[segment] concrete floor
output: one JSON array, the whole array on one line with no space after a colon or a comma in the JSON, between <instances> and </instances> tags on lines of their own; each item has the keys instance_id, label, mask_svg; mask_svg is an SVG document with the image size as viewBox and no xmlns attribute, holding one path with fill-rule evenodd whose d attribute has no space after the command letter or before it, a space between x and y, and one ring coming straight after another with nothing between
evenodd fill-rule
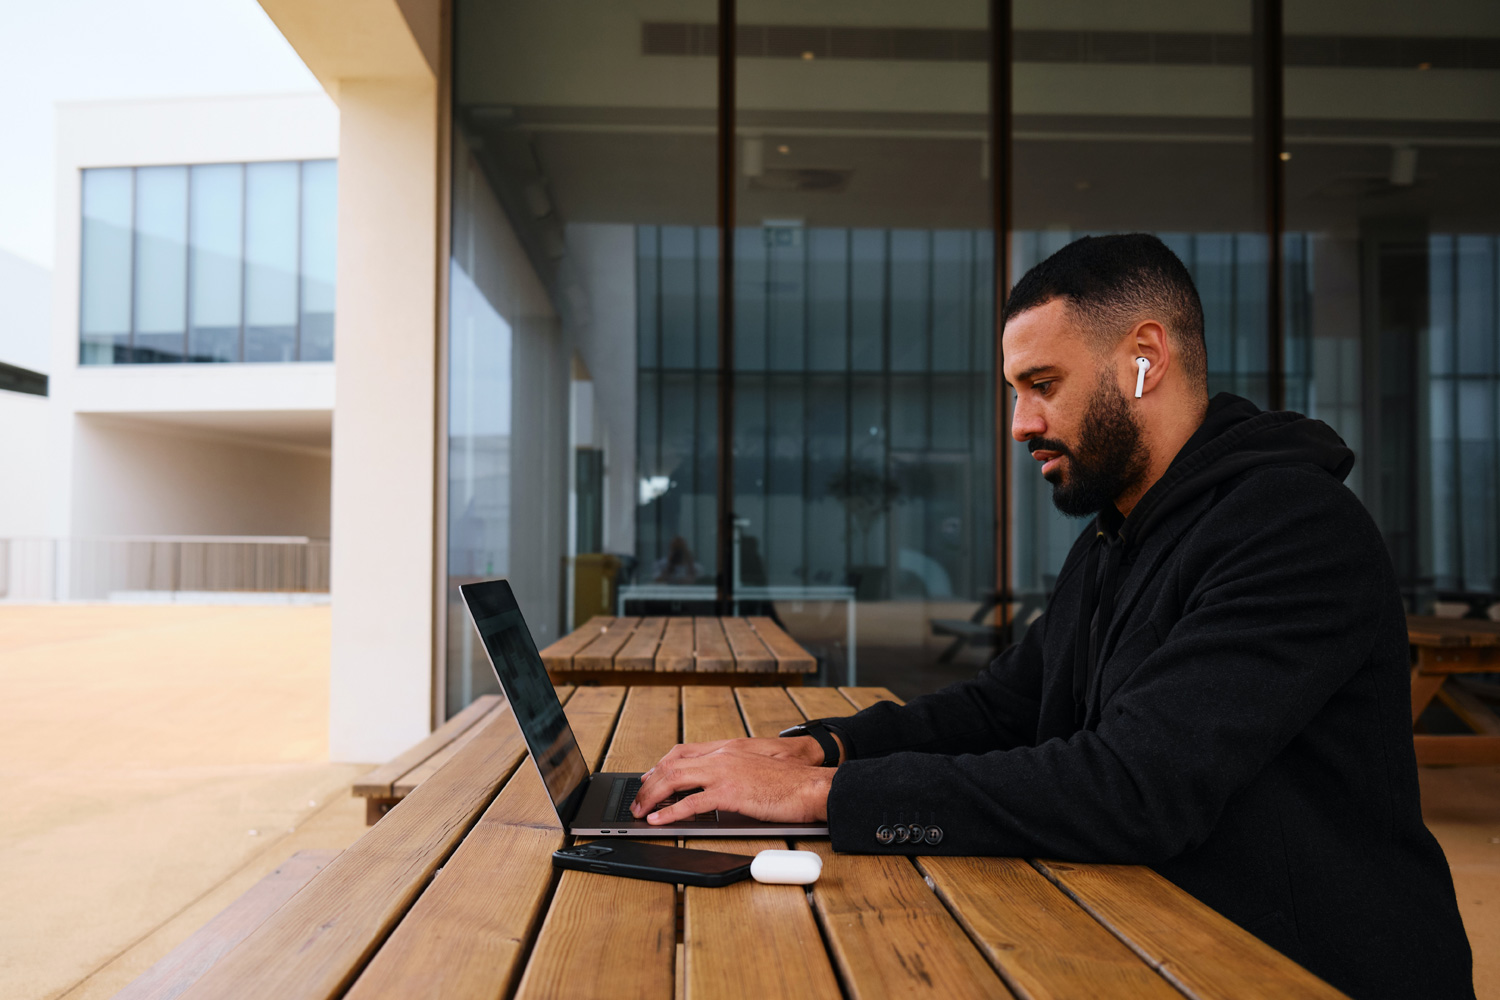
<instances>
[{"instance_id":1,"label":"concrete floor","mask_svg":"<svg viewBox=\"0 0 1500 1000\"><path fill-rule=\"evenodd\" d=\"M329 608L52 606L0 606L0 781L8 791L0 815L0 884L6 891L0 912L0 998L108 997L297 849L346 847L364 831L362 805L349 797L349 784L367 767L326 762Z\"/></svg>"},{"instance_id":2,"label":"concrete floor","mask_svg":"<svg viewBox=\"0 0 1500 1000\"><path fill-rule=\"evenodd\" d=\"M9 793L0 816L0 881L7 903L0 911L0 997L22 1000L108 998L298 849L344 848L365 831L362 803L348 795L349 783L368 766L328 764L326 742L329 623L328 607L0 606L0 777ZM1500 1000L1500 767L1423 769L1423 812L1448 855L1474 951L1479 1000ZM954 664L972 674L978 663Z\"/></svg>"}]
</instances>

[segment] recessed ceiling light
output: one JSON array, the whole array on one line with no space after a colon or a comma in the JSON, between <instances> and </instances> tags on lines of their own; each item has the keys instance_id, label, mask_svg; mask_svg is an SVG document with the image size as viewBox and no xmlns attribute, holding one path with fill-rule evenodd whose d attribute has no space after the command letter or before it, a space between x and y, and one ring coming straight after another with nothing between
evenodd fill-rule
<instances>
[{"instance_id":1,"label":"recessed ceiling light","mask_svg":"<svg viewBox=\"0 0 1500 1000\"><path fill-rule=\"evenodd\" d=\"M1282 161L1289 161L1292 157L1292 153L1288 151L1284 151L1279 154Z\"/></svg>"},{"instance_id":2,"label":"recessed ceiling light","mask_svg":"<svg viewBox=\"0 0 1500 1000\"><path fill-rule=\"evenodd\" d=\"M780 154L785 155L789 154L791 148L787 145L779 145L777 148L777 152Z\"/></svg>"},{"instance_id":3,"label":"recessed ceiling light","mask_svg":"<svg viewBox=\"0 0 1500 1000\"><path fill-rule=\"evenodd\" d=\"M1421 62L1415 67L1419 70L1429 70L1432 68L1432 64L1429 62Z\"/></svg>"},{"instance_id":4,"label":"recessed ceiling light","mask_svg":"<svg viewBox=\"0 0 1500 1000\"><path fill-rule=\"evenodd\" d=\"M804 60L813 60L815 57L815 53L810 50L801 52L801 58Z\"/></svg>"}]
</instances>

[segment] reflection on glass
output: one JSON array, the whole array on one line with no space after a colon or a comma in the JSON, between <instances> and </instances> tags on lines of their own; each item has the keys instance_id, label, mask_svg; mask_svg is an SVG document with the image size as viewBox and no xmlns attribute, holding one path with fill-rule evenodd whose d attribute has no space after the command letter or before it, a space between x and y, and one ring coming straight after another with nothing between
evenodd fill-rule
<instances>
[{"instance_id":1,"label":"reflection on glass","mask_svg":"<svg viewBox=\"0 0 1500 1000\"><path fill-rule=\"evenodd\" d=\"M1079 236L1132 231L1155 232L1183 260L1197 287L1204 307L1209 391L1241 394L1263 406L1270 401L1267 299L1268 255L1256 169L1252 12L1250 0L1214 0L1182 7L1140 7L1103 11L1082 22L1063 8L1038 0L1017 0L1014 6L1014 188L1016 230L1012 235L1011 281ZM1083 524L1055 511L1048 487L1024 448L1011 448L1013 571L1018 600L1026 607L1040 607Z\"/></svg>"},{"instance_id":2,"label":"reflection on glass","mask_svg":"<svg viewBox=\"0 0 1500 1000\"><path fill-rule=\"evenodd\" d=\"M868 8L822 5L793 9L767 0L738 3L736 140L734 512L739 522L740 583L763 585L795 637L827 656L835 680L845 671L840 593L859 601L858 680L912 694L942 682L928 649L933 617L967 617L996 580L993 491L994 267L988 139L989 5L975 2L933 8L911 3ZM827 611L796 616L793 603L820 596Z\"/></svg>"},{"instance_id":3,"label":"reflection on glass","mask_svg":"<svg viewBox=\"0 0 1500 1000\"><path fill-rule=\"evenodd\" d=\"M240 350L243 269L241 257L244 167L240 164L216 164L191 167L190 249L191 309L188 352L190 361L238 361Z\"/></svg>"},{"instance_id":4,"label":"reflection on glass","mask_svg":"<svg viewBox=\"0 0 1500 1000\"><path fill-rule=\"evenodd\" d=\"M82 177L82 234L80 316L81 362L85 364L110 364L127 360L131 329L131 288L133 228L133 171L128 168L84 170Z\"/></svg>"},{"instance_id":5,"label":"reflection on glass","mask_svg":"<svg viewBox=\"0 0 1500 1000\"><path fill-rule=\"evenodd\" d=\"M136 170L135 260L134 265L134 360L138 363L183 361L185 342L187 254L186 249L188 207L186 167L149 167Z\"/></svg>"},{"instance_id":6,"label":"reflection on glass","mask_svg":"<svg viewBox=\"0 0 1500 1000\"><path fill-rule=\"evenodd\" d=\"M283 362L296 360L298 307L298 252L299 168L297 163L259 163L246 166L245 229L245 362Z\"/></svg>"},{"instance_id":7,"label":"reflection on glass","mask_svg":"<svg viewBox=\"0 0 1500 1000\"><path fill-rule=\"evenodd\" d=\"M302 189L300 361L329 361L333 359L334 339L334 298L336 269L337 201L337 170L335 161L310 161L302 164Z\"/></svg>"},{"instance_id":8,"label":"reflection on glass","mask_svg":"<svg viewBox=\"0 0 1500 1000\"><path fill-rule=\"evenodd\" d=\"M1500 596L1500 317L1495 303L1500 285L1500 187L1500 148L1494 139L1500 126L1500 23L1495 5L1484 0L1447 0L1426 6L1386 5L1372 9L1289 0L1285 7L1287 368L1288 404L1333 424L1359 458L1349 481L1381 526L1412 610L1483 614Z\"/></svg>"},{"instance_id":9,"label":"reflection on glass","mask_svg":"<svg viewBox=\"0 0 1500 1000\"><path fill-rule=\"evenodd\" d=\"M447 709L453 713L495 683L467 625L456 586L471 579L508 576L538 643L544 645L596 614L616 614L616 587L661 583L712 596L715 567L715 379L718 299L715 212L715 61L698 28L715 18L715 4L702 0L678 4L664 33L660 7L634 0L580 0L576 3L457 1L454 11L454 117L452 255L449 308Z\"/></svg>"}]
</instances>

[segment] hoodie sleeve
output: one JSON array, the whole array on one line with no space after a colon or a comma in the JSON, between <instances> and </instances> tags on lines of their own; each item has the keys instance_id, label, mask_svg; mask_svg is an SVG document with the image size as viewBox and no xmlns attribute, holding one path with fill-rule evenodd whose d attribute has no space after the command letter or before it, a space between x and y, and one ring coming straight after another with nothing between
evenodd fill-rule
<instances>
[{"instance_id":1,"label":"hoodie sleeve","mask_svg":"<svg viewBox=\"0 0 1500 1000\"><path fill-rule=\"evenodd\" d=\"M880 702L850 717L822 720L843 739L847 758L876 758L907 751L935 754L975 754L1029 744L1035 741L1040 701L1043 641L1046 614L1032 624L1022 641L1003 652L973 680L957 683L903 705L890 702Z\"/></svg>"},{"instance_id":2,"label":"hoodie sleeve","mask_svg":"<svg viewBox=\"0 0 1500 1000\"><path fill-rule=\"evenodd\" d=\"M1182 542L1175 570L1179 591L1166 584L1181 612L1156 645L1106 698L1098 727L1040 744L947 756L925 751L921 738L944 730L950 717L964 727L974 726L986 699L964 684L934 696L896 740L881 734L872 721L855 731L889 754L877 759L852 759L836 771L828 804L833 846L837 851L1055 857L1066 860L1153 864L1178 855L1207 838L1228 800L1289 744L1368 659L1374 642L1386 640L1394 595L1388 559L1377 531L1353 495L1324 473L1302 468L1256 476L1224 498ZM880 846L873 835L882 824L915 820L940 826L945 833L939 847Z\"/></svg>"}]
</instances>

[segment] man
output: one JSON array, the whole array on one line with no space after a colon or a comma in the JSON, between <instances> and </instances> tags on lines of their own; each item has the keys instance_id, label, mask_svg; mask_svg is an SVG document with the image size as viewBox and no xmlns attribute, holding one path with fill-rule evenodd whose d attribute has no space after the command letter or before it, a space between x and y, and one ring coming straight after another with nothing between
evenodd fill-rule
<instances>
[{"instance_id":1,"label":"man","mask_svg":"<svg viewBox=\"0 0 1500 1000\"><path fill-rule=\"evenodd\" d=\"M772 821L828 820L834 849L857 852L1030 856L1147 865L1355 998L1472 998L1471 959L1445 858L1422 822L1409 714L1408 650L1401 602L1380 533L1343 482L1354 456L1325 424L1224 394L1208 401L1202 308L1185 266L1157 238L1136 234L1078 240L1032 270L1016 285L1003 316L1004 372L1016 395L1012 432L1038 462L1058 508L1073 516L1098 513L1065 560L1048 612L979 676L900 707L889 703L810 727L808 736L678 746L647 775L634 809L655 824L722 807ZM650 809L673 791L703 789L656 813Z\"/></svg>"}]
</instances>

